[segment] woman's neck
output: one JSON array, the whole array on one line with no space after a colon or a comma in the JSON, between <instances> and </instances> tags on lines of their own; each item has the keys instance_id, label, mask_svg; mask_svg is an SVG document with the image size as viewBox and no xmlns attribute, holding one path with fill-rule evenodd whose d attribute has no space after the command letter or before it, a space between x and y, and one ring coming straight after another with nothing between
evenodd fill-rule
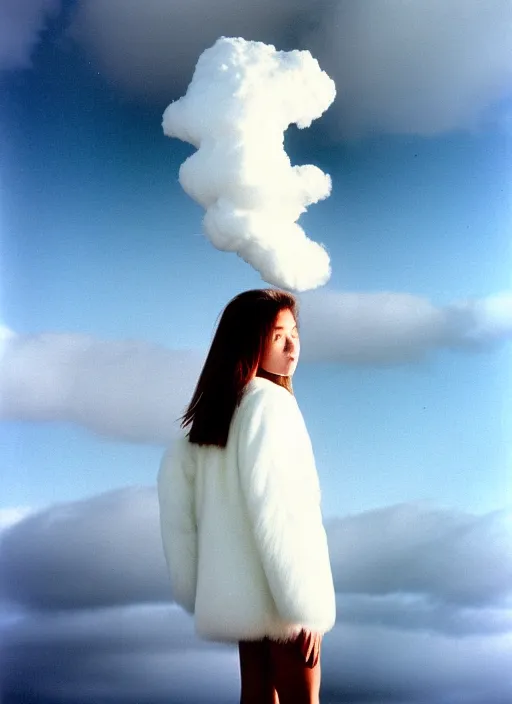
<instances>
[{"instance_id":1,"label":"woman's neck","mask_svg":"<svg viewBox=\"0 0 512 704\"><path fill-rule=\"evenodd\" d=\"M279 384L281 377L282 376L267 371L260 366L257 370L255 376L264 378L275 383Z\"/></svg>"},{"instance_id":2,"label":"woman's neck","mask_svg":"<svg viewBox=\"0 0 512 704\"><path fill-rule=\"evenodd\" d=\"M287 389L293 396L293 389L290 377L280 375L269 372L260 366L257 370L255 376L258 377L264 378L276 384L277 385Z\"/></svg>"}]
</instances>

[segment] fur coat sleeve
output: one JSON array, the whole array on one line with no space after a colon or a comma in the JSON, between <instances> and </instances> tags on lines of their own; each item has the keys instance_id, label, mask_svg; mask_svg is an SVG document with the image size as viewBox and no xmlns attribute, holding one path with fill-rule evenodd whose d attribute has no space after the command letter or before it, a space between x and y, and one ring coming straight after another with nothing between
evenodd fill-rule
<instances>
[{"instance_id":1,"label":"fur coat sleeve","mask_svg":"<svg viewBox=\"0 0 512 704\"><path fill-rule=\"evenodd\" d=\"M171 589L174 600L190 614L194 614L194 605L197 575L198 550L197 545L197 530L194 503L194 470L188 440L181 438L173 444L172 448L165 453L160 466L157 482L158 497L160 508L160 524L165 557L170 575Z\"/></svg>"},{"instance_id":2,"label":"fur coat sleeve","mask_svg":"<svg viewBox=\"0 0 512 704\"><path fill-rule=\"evenodd\" d=\"M335 615L335 596L330 565L327 540L320 508L320 490L311 443L303 418L294 396L280 387L268 388L250 398L241 422L238 444L238 462L241 485L258 550L273 598L281 618L288 622L305 625L325 622L325 613Z\"/></svg>"}]
</instances>

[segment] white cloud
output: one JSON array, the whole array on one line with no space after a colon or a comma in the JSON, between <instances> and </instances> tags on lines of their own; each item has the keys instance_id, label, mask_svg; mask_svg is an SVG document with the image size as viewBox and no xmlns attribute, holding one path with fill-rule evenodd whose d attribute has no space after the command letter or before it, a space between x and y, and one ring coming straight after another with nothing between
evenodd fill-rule
<instances>
[{"instance_id":1,"label":"white cloud","mask_svg":"<svg viewBox=\"0 0 512 704\"><path fill-rule=\"evenodd\" d=\"M200 641L195 635L191 618L176 607L162 603L168 590L157 519L157 503L154 489L130 488L70 504L53 506L16 524L5 536L0 562L5 594L30 611L4 625L4 652L12 666L5 679L5 691L32 692L70 702L92 702L101 696L125 702L184 701L237 701L239 683L236 647ZM327 701L357 700L380 704L386 701L500 704L512 696L509 669L512 647L511 514L505 511L480 516L414 505L398 505L329 521L327 527L338 598L338 624L324 639L322 662L323 693Z\"/></svg>"},{"instance_id":2,"label":"white cloud","mask_svg":"<svg viewBox=\"0 0 512 704\"><path fill-rule=\"evenodd\" d=\"M81 2L72 32L117 85L133 94L157 96L164 100L178 97L184 92L199 54L220 36L235 36L272 43L279 49L307 48L336 82L340 96L326 117L336 135L360 135L377 132L431 135L457 129L473 130L487 121L493 108L512 95L512 4L507 0L416 0L410 3L399 0L357 0L317 0L311 3L304 0L262 0L257 3L246 0L191 0L186 3L162 0L90 0Z\"/></svg>"},{"instance_id":3,"label":"white cloud","mask_svg":"<svg viewBox=\"0 0 512 704\"><path fill-rule=\"evenodd\" d=\"M178 426L176 419L183 413L191 395L202 361L200 354L183 351L176 351L141 342L128 341L108 342L77 334L42 334L31 336L17 336L6 341L0 372L0 417L7 419L22 419L42 421L56 420L73 421L101 434L127 440L165 444L176 434Z\"/></svg>"},{"instance_id":4,"label":"white cloud","mask_svg":"<svg viewBox=\"0 0 512 704\"><path fill-rule=\"evenodd\" d=\"M45 25L47 15L55 14L60 10L60 0L32 0L28 1L18 0L2 0L0 7L0 72L3 71L29 67L31 54Z\"/></svg>"},{"instance_id":5,"label":"white cloud","mask_svg":"<svg viewBox=\"0 0 512 704\"><path fill-rule=\"evenodd\" d=\"M343 293L326 290L304 294L300 299L301 338L302 360L307 361L320 361L364 365L392 365L420 361L435 350L450 349L469 352L487 350L512 338L512 295L507 292L486 298L460 301L444 306L436 306L427 299L406 293L385 292L367 293Z\"/></svg>"},{"instance_id":6,"label":"white cloud","mask_svg":"<svg viewBox=\"0 0 512 704\"><path fill-rule=\"evenodd\" d=\"M309 205L327 197L331 190L330 177L313 165L292 166L284 147L284 132L291 123L306 128L327 109L335 97L335 85L308 51L279 52L272 45L224 37L201 54L186 95L168 106L163 116L164 134L192 143L198 150L181 165L179 176L181 185L187 193L205 208L204 229L208 238L217 249L235 252L258 271L265 282L284 288L303 291L322 285L329 279L331 272L328 254L322 246L308 238L296 221Z\"/></svg>"}]
</instances>

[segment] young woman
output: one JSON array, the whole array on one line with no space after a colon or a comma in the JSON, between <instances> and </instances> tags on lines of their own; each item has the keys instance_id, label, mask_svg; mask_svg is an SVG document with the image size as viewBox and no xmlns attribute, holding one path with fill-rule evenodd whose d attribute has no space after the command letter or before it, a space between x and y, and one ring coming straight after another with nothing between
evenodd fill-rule
<instances>
[{"instance_id":1,"label":"young woman","mask_svg":"<svg viewBox=\"0 0 512 704\"><path fill-rule=\"evenodd\" d=\"M335 620L335 596L326 537L320 507L320 491L310 439L293 393L291 378L297 366L300 349L295 298L282 290L266 289L243 292L234 298L224 310L188 409L182 418L182 428L191 426L187 435L178 439L164 456L158 476L161 533L174 600L195 617L196 634L205 639L238 642L241 677L241 704L310 704L319 702L320 676L320 647L322 635L333 627Z\"/></svg>"}]
</instances>

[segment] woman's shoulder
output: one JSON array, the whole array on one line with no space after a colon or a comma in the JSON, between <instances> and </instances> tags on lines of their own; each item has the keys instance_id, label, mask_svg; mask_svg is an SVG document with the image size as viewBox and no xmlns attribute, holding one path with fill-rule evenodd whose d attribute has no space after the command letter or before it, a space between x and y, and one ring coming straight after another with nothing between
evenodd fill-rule
<instances>
[{"instance_id":1,"label":"woman's shoulder","mask_svg":"<svg viewBox=\"0 0 512 704\"><path fill-rule=\"evenodd\" d=\"M256 377L247 384L240 404L239 411L243 417L252 416L272 418L285 417L290 418L295 416L299 411L295 396L285 388L280 386L269 380L261 377Z\"/></svg>"},{"instance_id":2,"label":"woman's shoulder","mask_svg":"<svg viewBox=\"0 0 512 704\"><path fill-rule=\"evenodd\" d=\"M185 434L180 433L164 451L160 463L158 475L159 481L174 473L176 469L181 468L187 474L194 460L194 446Z\"/></svg>"},{"instance_id":3,"label":"woman's shoulder","mask_svg":"<svg viewBox=\"0 0 512 704\"><path fill-rule=\"evenodd\" d=\"M162 461L168 461L174 458L179 457L190 451L191 443L190 443L186 434L181 432L175 436L173 440L164 450L162 458Z\"/></svg>"}]
</instances>

